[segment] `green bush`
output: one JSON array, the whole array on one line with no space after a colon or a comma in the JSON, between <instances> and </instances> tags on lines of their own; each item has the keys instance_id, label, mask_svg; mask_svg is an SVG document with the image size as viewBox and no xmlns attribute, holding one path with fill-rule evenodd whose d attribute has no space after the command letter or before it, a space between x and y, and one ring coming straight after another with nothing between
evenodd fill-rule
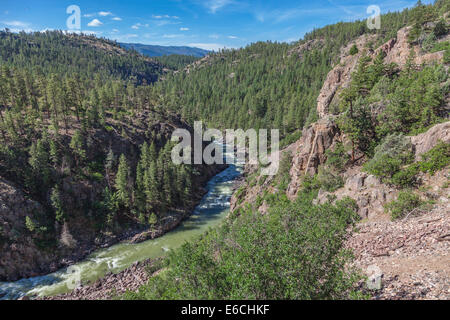
<instances>
[{"instance_id":1,"label":"green bush","mask_svg":"<svg viewBox=\"0 0 450 320\"><path fill-rule=\"evenodd\" d=\"M431 52L437 52L450 49L450 41L443 41L445 42L440 42L435 44L433 48L432 47Z\"/></svg>"},{"instance_id":2,"label":"green bush","mask_svg":"<svg viewBox=\"0 0 450 320\"><path fill-rule=\"evenodd\" d=\"M422 172L429 173L433 175L438 171L444 168L450 164L450 144L441 141L432 149L428 152L422 155L422 160L419 164L420 169Z\"/></svg>"},{"instance_id":3,"label":"green bush","mask_svg":"<svg viewBox=\"0 0 450 320\"><path fill-rule=\"evenodd\" d=\"M417 183L417 175L419 171L419 168L417 164L413 164L397 172L392 176L391 183L399 187L412 187L416 185Z\"/></svg>"},{"instance_id":4,"label":"green bush","mask_svg":"<svg viewBox=\"0 0 450 320\"><path fill-rule=\"evenodd\" d=\"M349 52L352 56L357 54L359 51L357 46L356 45L355 43L351 48Z\"/></svg>"},{"instance_id":5,"label":"green bush","mask_svg":"<svg viewBox=\"0 0 450 320\"><path fill-rule=\"evenodd\" d=\"M327 191L331 192L335 191L344 186L344 181L342 177L337 174L335 174L330 170L326 168L322 167L321 167L317 176L317 180L322 188L326 190Z\"/></svg>"},{"instance_id":6,"label":"green bush","mask_svg":"<svg viewBox=\"0 0 450 320\"><path fill-rule=\"evenodd\" d=\"M342 143L338 143L334 149L335 150L330 150L332 149L327 150L325 154L327 158L326 165L338 172L342 172L350 159L349 155L346 151L344 146Z\"/></svg>"},{"instance_id":7,"label":"green bush","mask_svg":"<svg viewBox=\"0 0 450 320\"><path fill-rule=\"evenodd\" d=\"M432 50L436 45L436 36L432 33L431 33L423 40L422 45L422 49L426 52L428 52Z\"/></svg>"},{"instance_id":8,"label":"green bush","mask_svg":"<svg viewBox=\"0 0 450 320\"><path fill-rule=\"evenodd\" d=\"M448 29L444 20L440 20L436 25L433 30L433 34L437 37L443 36L447 34L448 33Z\"/></svg>"},{"instance_id":9,"label":"green bush","mask_svg":"<svg viewBox=\"0 0 450 320\"><path fill-rule=\"evenodd\" d=\"M411 142L401 134L391 134L380 145L375 148L375 156L364 166L364 170L380 178L386 182L391 182L391 178L405 165L412 163L413 159L413 155Z\"/></svg>"},{"instance_id":10,"label":"green bush","mask_svg":"<svg viewBox=\"0 0 450 320\"><path fill-rule=\"evenodd\" d=\"M424 204L420 197L409 190L405 191L399 192L398 199L389 203L385 207L390 213L392 220L403 218L404 217L415 209L418 208Z\"/></svg>"},{"instance_id":11,"label":"green bush","mask_svg":"<svg viewBox=\"0 0 450 320\"><path fill-rule=\"evenodd\" d=\"M136 293L132 292L125 294L124 299L201 299L255 299L259 300L274 299L346 299L360 297L354 290L356 283L362 278L352 269L346 267L351 260L351 254L343 248L348 228L356 220L356 213L352 210L353 206L348 200L339 202L334 206L330 204L314 206L311 201L302 198L295 202L278 202L271 210L271 214L264 216L254 211L248 210L242 213L239 217L212 231L194 243L187 243L180 249L170 254L167 272L154 277Z\"/></svg>"},{"instance_id":12,"label":"green bush","mask_svg":"<svg viewBox=\"0 0 450 320\"><path fill-rule=\"evenodd\" d=\"M293 158L291 152L287 152L282 155L278 172L274 179L274 182L277 186L278 190L286 191L288 187L291 180L290 174L290 170L292 165L292 160Z\"/></svg>"}]
</instances>

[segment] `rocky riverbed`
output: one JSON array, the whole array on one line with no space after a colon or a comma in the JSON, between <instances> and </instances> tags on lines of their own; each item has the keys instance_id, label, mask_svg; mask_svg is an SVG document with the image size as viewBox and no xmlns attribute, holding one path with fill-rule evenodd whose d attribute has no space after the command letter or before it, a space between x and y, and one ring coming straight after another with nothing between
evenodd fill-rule
<instances>
[{"instance_id":1,"label":"rocky riverbed","mask_svg":"<svg viewBox=\"0 0 450 320\"><path fill-rule=\"evenodd\" d=\"M130 267L117 274L110 273L101 279L92 284L81 286L71 292L66 294L49 297L35 298L38 300L109 300L118 298L121 295L128 291L137 291L139 287L146 283L154 272L158 272L161 261L161 259L149 259L142 262L137 262Z\"/></svg>"}]
</instances>

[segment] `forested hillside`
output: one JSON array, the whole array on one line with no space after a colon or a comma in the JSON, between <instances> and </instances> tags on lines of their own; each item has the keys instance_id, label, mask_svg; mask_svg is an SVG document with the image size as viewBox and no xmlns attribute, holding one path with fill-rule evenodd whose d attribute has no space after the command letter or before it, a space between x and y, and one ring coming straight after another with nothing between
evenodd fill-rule
<instances>
[{"instance_id":1,"label":"forested hillside","mask_svg":"<svg viewBox=\"0 0 450 320\"><path fill-rule=\"evenodd\" d=\"M165 67L175 71L182 69L200 59L200 58L194 56L171 54L173 55L168 55L156 57L154 59L159 62Z\"/></svg>"},{"instance_id":2,"label":"forested hillside","mask_svg":"<svg viewBox=\"0 0 450 320\"><path fill-rule=\"evenodd\" d=\"M368 47L377 47L396 35L397 31L413 21L412 11L408 9L398 13L391 13L382 16L381 30L367 30L366 20L349 23L340 23L312 31L296 44L291 45L283 43L261 42L253 44L241 50L226 50L211 55L190 67L188 72L175 74L163 82L157 84L156 88L164 98L163 103L174 110L182 109L182 115L189 121L196 119L207 119L209 126L224 128L281 128L284 137L302 128L305 124L314 122L317 118L316 109L317 96L328 73L339 60L340 51L342 47L362 34L373 34L378 36L376 43L369 43ZM446 1L441 1L435 5L441 9ZM295 137L288 141L293 141Z\"/></svg>"},{"instance_id":3,"label":"forested hillside","mask_svg":"<svg viewBox=\"0 0 450 320\"><path fill-rule=\"evenodd\" d=\"M155 82L162 71L162 66L158 63L135 52L128 52L116 43L106 39L100 39L93 36L72 34L66 34L60 31L53 31L30 33L22 32L18 34L6 31L0 31L0 62L10 67L17 67L30 71L34 70L46 74L56 73L62 76L76 76L82 79L91 79L95 73L99 79L119 79L138 84Z\"/></svg>"},{"instance_id":4,"label":"forested hillside","mask_svg":"<svg viewBox=\"0 0 450 320\"><path fill-rule=\"evenodd\" d=\"M150 228L164 232L177 224L188 214L202 194L202 186L218 169L204 166L175 166L170 159L171 146L170 139L172 131L178 128L192 129L178 116L155 105L150 86L143 84L155 81L158 77L161 65L142 56L128 53L109 41L92 37L64 34L57 32L18 34L2 32L0 36L0 169L1 200L5 203L0 215L0 244L1 248L0 279L15 279L54 270L66 259L77 260L96 246L116 241L122 237Z\"/></svg>"}]
</instances>

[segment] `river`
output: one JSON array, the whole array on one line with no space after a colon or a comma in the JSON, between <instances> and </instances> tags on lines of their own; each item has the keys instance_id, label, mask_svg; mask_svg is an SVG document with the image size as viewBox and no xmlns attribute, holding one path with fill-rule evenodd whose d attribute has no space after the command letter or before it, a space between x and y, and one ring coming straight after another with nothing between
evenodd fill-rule
<instances>
[{"instance_id":1,"label":"river","mask_svg":"<svg viewBox=\"0 0 450 320\"><path fill-rule=\"evenodd\" d=\"M177 248L187 241L195 239L211 228L219 225L227 215L229 211L234 182L243 172L242 164L231 165L224 171L215 176L208 182L207 187L208 192L203 198L190 217L182 223L179 227L159 238L137 244L121 243L108 248L97 251L90 255L87 259L69 267L48 275L19 280L14 282L0 282L0 300L17 299L26 295L33 295L46 296L66 293L74 289L74 284L83 283L83 284L100 279L110 272L117 273L127 268L136 262L163 256L169 251ZM235 159L233 154L225 153L224 155L229 161Z\"/></svg>"}]
</instances>

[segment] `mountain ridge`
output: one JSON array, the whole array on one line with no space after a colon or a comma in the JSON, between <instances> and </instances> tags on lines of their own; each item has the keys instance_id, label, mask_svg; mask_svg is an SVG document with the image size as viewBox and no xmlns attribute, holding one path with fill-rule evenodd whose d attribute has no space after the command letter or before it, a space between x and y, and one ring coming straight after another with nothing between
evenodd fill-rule
<instances>
[{"instance_id":1,"label":"mountain ridge","mask_svg":"<svg viewBox=\"0 0 450 320\"><path fill-rule=\"evenodd\" d=\"M151 57L159 57L167 55L174 55L172 54L181 55L185 55L198 57L200 58L205 56L211 52L200 48L185 46L169 46L153 45L149 45L138 43L119 43L120 46L128 50L133 49L144 55Z\"/></svg>"}]
</instances>

